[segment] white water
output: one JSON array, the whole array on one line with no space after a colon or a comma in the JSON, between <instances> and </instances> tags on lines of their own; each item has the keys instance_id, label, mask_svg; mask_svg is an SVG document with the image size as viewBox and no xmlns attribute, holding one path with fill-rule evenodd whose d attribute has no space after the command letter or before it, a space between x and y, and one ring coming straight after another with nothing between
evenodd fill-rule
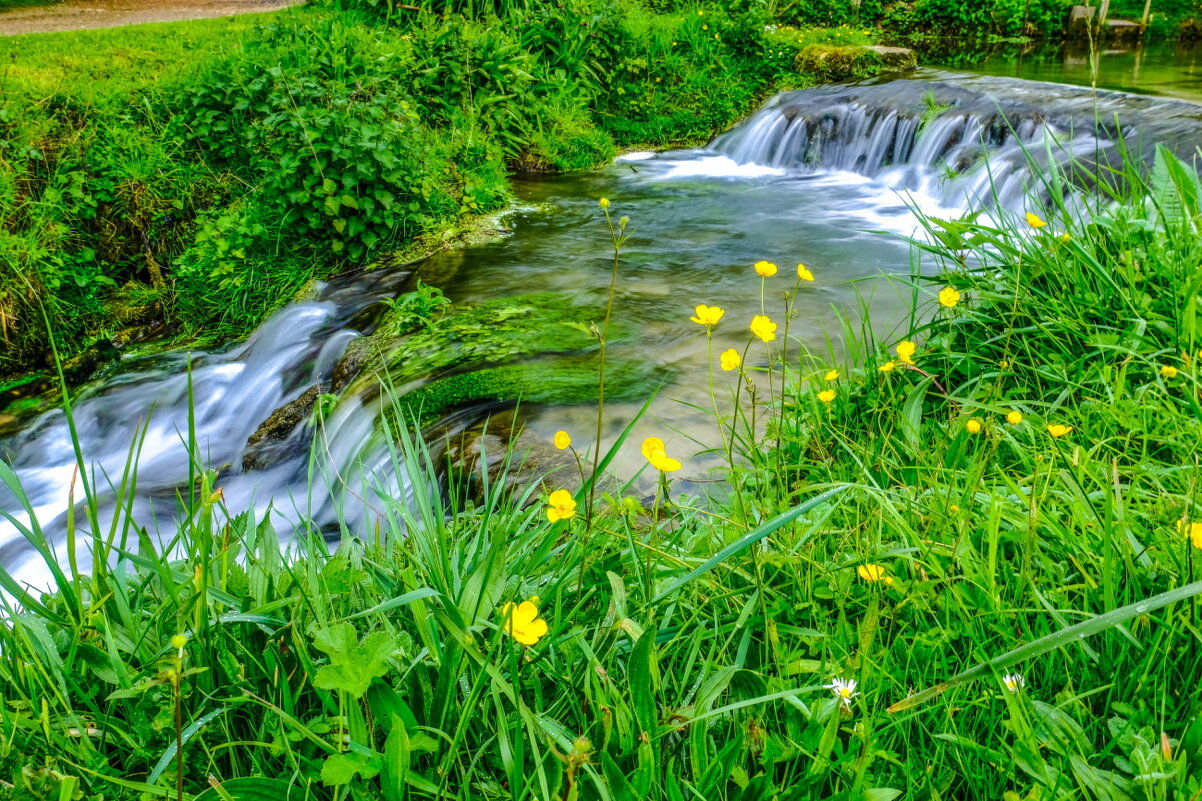
<instances>
[{"instance_id":1,"label":"white water","mask_svg":"<svg viewBox=\"0 0 1202 801\"><path fill-rule=\"evenodd\" d=\"M679 301L684 320L692 303L721 301L733 321L758 313L758 285L745 279L745 266L761 258L806 260L824 280L799 299L803 315L793 336L810 343L822 343L831 304L854 305L838 282L905 265L905 247L863 235L863 230L914 231L911 203L929 214L951 218L973 207L1019 211L1044 174L1031 174L1024 150L1053 161L1110 152L1114 138L1094 130L1093 111L1137 116L1145 136L1167 140L1189 125L1198 128L1196 107L1018 81L957 79L955 87L920 80L861 87L828 87L783 95L705 150L663 154L633 153L585 187L562 180L579 197L560 206L571 210L555 229L531 220L531 236L560 237L549 254L522 252L518 238L504 262L459 300L554 288L593 303L609 278L606 253L584 246L564 265L565 242L580 235L600 193L619 199L648 239L631 245L632 273L623 280L623 310L646 308L647 357L696 376L697 339L682 339L660 314L665 303ZM207 466L220 470L219 485L228 512L266 514L284 537L300 528L337 536L342 530L371 531L378 517L377 498L407 494L376 428L377 405L354 397L341 399L318 438L310 481L312 425L299 426L278 448L277 459L263 470L241 470L246 440L274 410L316 384L326 385L347 344L359 335L349 324L360 310L398 290L400 276L363 276L323 287L313 300L284 308L244 343L224 353L200 354L191 362L191 410L196 449ZM190 398L187 355L178 354L138 365L83 393L74 406L76 427L105 530L115 516L131 519L168 544L179 524L177 494L187 494ZM34 518L62 557L66 550L66 509L82 499L71 442L62 412L45 415L0 448L31 502L32 516L0 487L0 563L20 581L46 588L49 573L21 532ZM592 409L552 409L535 426L589 431ZM669 446L682 455L698 440L678 407L662 412L659 425L677 425L688 434ZM137 492L121 504L117 491L132 448L137 454ZM922 126L922 93L935 89L952 108ZM705 409L708 399L688 395L687 381L670 389L673 396ZM716 348L729 346L721 338L747 335L736 327L719 332ZM77 508L76 529L86 543L87 529ZM81 568L88 569L86 544L80 543ZM1003 106L1013 127L997 122Z\"/></svg>"},{"instance_id":2,"label":"white water","mask_svg":"<svg viewBox=\"0 0 1202 801\"><path fill-rule=\"evenodd\" d=\"M389 465L388 452L372 428L378 410L364 407L357 398L342 402L326 422L320 439L325 455L310 482L307 457L313 434L312 425L298 427L281 447L285 455L266 469L243 471L241 466L248 438L271 413L317 383L328 388L334 367L357 332L344 327L353 313L391 293L395 281L366 280L319 288L316 300L292 304L269 319L246 342L224 353L171 356L144 370L131 370L81 395L72 409L76 433L89 468L88 480L97 503L102 530L107 532L113 520L151 526L158 543L170 543L180 522L177 493L186 495L192 451L206 467L219 469L224 508L232 516L249 511L261 516L269 510L279 532L289 535L301 526L317 531L362 518L377 493L402 494L405 488ZM58 410L43 416L5 447L30 509L1 487L0 563L19 580L41 589L49 585L49 571L22 533L35 520L65 564L67 549L65 510L85 497L65 415ZM136 492L127 496L120 488L131 455L136 455ZM78 548L79 569L90 570L90 553L85 543ZM76 531L87 532L82 506L76 510ZM124 536L136 546L136 531L124 530Z\"/></svg>"}]
</instances>

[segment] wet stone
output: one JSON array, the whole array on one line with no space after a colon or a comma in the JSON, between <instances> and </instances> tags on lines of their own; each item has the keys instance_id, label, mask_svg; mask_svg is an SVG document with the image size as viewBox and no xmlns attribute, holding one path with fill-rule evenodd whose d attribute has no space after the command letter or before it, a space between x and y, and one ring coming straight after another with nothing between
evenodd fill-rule
<instances>
[{"instance_id":1,"label":"wet stone","mask_svg":"<svg viewBox=\"0 0 1202 801\"><path fill-rule=\"evenodd\" d=\"M290 437L297 427L311 418L322 389L320 385L315 384L294 400L276 409L248 439L242 460L242 470L248 471L264 468L309 447L308 437Z\"/></svg>"}]
</instances>

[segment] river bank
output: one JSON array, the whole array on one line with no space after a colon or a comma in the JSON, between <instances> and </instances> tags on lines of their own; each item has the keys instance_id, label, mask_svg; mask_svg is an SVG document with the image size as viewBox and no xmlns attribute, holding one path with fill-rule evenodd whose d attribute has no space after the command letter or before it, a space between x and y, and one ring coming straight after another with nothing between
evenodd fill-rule
<instances>
[{"instance_id":1,"label":"river bank","mask_svg":"<svg viewBox=\"0 0 1202 801\"><path fill-rule=\"evenodd\" d=\"M620 147L702 142L726 127L773 89L813 82L792 63L799 49L812 43L854 44L871 42L862 30L765 31L762 18L732 17L718 9L657 17L626 11L574 17L570 52L555 32L566 20L546 18L516 36L464 21L419 20L416 28L384 29L321 9L305 7L274 16L179 23L167 30L149 26L14 38L9 78L5 174L0 219L7 230L4 259L20 272L0 282L0 319L4 320L0 375L23 376L50 362L43 311L64 359L116 337L122 342L173 332L174 342L218 343L242 336L310 281L363 263L418 234L433 235L462 215L486 212L508 203L507 173L571 170L608 161ZM500 48L487 71L464 72L479 47ZM357 54L345 64L325 60L330 46ZM432 65L448 70L449 80L430 80ZM576 76L567 84L550 76L556 69Z\"/></svg>"}]
</instances>

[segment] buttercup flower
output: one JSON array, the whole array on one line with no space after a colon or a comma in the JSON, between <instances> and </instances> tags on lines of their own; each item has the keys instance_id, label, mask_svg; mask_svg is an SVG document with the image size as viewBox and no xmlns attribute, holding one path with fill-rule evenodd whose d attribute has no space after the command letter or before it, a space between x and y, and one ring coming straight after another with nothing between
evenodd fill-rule
<instances>
[{"instance_id":1,"label":"buttercup flower","mask_svg":"<svg viewBox=\"0 0 1202 801\"><path fill-rule=\"evenodd\" d=\"M856 692L857 681L853 679L845 680L838 678L834 678L831 684L824 685L824 687L831 690L835 697L839 699L846 709L850 709L852 700L861 693Z\"/></svg>"},{"instance_id":2,"label":"buttercup flower","mask_svg":"<svg viewBox=\"0 0 1202 801\"><path fill-rule=\"evenodd\" d=\"M916 344L908 339L899 343L896 347L896 353L900 361L909 365L916 365L913 357L916 350Z\"/></svg>"},{"instance_id":3,"label":"buttercup flower","mask_svg":"<svg viewBox=\"0 0 1202 801\"><path fill-rule=\"evenodd\" d=\"M1202 549L1202 522L1187 522L1184 520L1179 520L1176 525L1179 533L1184 536L1190 539L1193 547Z\"/></svg>"},{"instance_id":4,"label":"buttercup flower","mask_svg":"<svg viewBox=\"0 0 1202 801\"><path fill-rule=\"evenodd\" d=\"M571 446L572 442L570 435L565 430L560 430L555 433L553 441L554 447L560 450L565 450Z\"/></svg>"},{"instance_id":5,"label":"buttercup flower","mask_svg":"<svg viewBox=\"0 0 1202 801\"><path fill-rule=\"evenodd\" d=\"M939 293L938 298L941 305L948 308L953 308L958 304L961 298L961 293L951 287L944 287Z\"/></svg>"},{"instance_id":6,"label":"buttercup flower","mask_svg":"<svg viewBox=\"0 0 1202 801\"><path fill-rule=\"evenodd\" d=\"M833 389L828 389L817 393L818 399L823 402L829 404L836 398L836 391Z\"/></svg>"},{"instance_id":7,"label":"buttercup flower","mask_svg":"<svg viewBox=\"0 0 1202 801\"><path fill-rule=\"evenodd\" d=\"M506 603L502 609L502 615L505 621L503 630L521 644L528 646L534 645L549 632L546 621L538 617L539 611L535 603L531 600L526 600L515 606L512 602Z\"/></svg>"},{"instance_id":8,"label":"buttercup flower","mask_svg":"<svg viewBox=\"0 0 1202 801\"><path fill-rule=\"evenodd\" d=\"M1073 427L1060 424L1047 424L1047 430L1050 435L1055 438L1061 437L1073 431Z\"/></svg>"},{"instance_id":9,"label":"buttercup flower","mask_svg":"<svg viewBox=\"0 0 1202 801\"><path fill-rule=\"evenodd\" d=\"M877 564L867 563L857 566L857 573L861 579L870 582L883 582L889 586L893 583L893 578L887 575L884 566Z\"/></svg>"},{"instance_id":10,"label":"buttercup flower","mask_svg":"<svg viewBox=\"0 0 1202 801\"><path fill-rule=\"evenodd\" d=\"M830 381L834 381L838 379L840 375L838 370L833 369L824 374L824 380L829 382Z\"/></svg>"},{"instance_id":11,"label":"buttercup flower","mask_svg":"<svg viewBox=\"0 0 1202 801\"><path fill-rule=\"evenodd\" d=\"M1003 683L1007 690L1015 694L1025 687L1025 680L1021 674L1007 674L1002 676Z\"/></svg>"},{"instance_id":12,"label":"buttercup flower","mask_svg":"<svg viewBox=\"0 0 1202 801\"><path fill-rule=\"evenodd\" d=\"M1023 419L1022 413L1016 410L1012 410L1006 414L1005 419L1011 425L1017 425L1021 423Z\"/></svg>"},{"instance_id":13,"label":"buttercup flower","mask_svg":"<svg viewBox=\"0 0 1202 801\"><path fill-rule=\"evenodd\" d=\"M609 208L610 202L608 198L604 197L599 199L599 206L604 210Z\"/></svg>"},{"instance_id":14,"label":"buttercup flower","mask_svg":"<svg viewBox=\"0 0 1202 801\"><path fill-rule=\"evenodd\" d=\"M754 268L756 273L762 277L772 277L777 273L778 269L776 264L763 260L755 263Z\"/></svg>"},{"instance_id":15,"label":"buttercup flower","mask_svg":"<svg viewBox=\"0 0 1202 801\"><path fill-rule=\"evenodd\" d=\"M720 356L720 366L725 371L730 371L738 369L741 365L741 356L734 348L725 350Z\"/></svg>"},{"instance_id":16,"label":"buttercup flower","mask_svg":"<svg viewBox=\"0 0 1202 801\"><path fill-rule=\"evenodd\" d=\"M663 441L656 437L649 437L644 440L642 447L642 453L645 459L656 469L662 472L670 472L680 469L682 465L678 460L667 456Z\"/></svg>"},{"instance_id":17,"label":"buttercup flower","mask_svg":"<svg viewBox=\"0 0 1202 801\"><path fill-rule=\"evenodd\" d=\"M982 429L982 423L976 418L970 418L967 422L965 426L966 429L969 434L978 434Z\"/></svg>"},{"instance_id":18,"label":"buttercup flower","mask_svg":"<svg viewBox=\"0 0 1202 801\"><path fill-rule=\"evenodd\" d=\"M776 337L777 324L771 321L769 317L761 315L755 315L749 327L752 333L766 343L773 341Z\"/></svg>"},{"instance_id":19,"label":"buttercup flower","mask_svg":"<svg viewBox=\"0 0 1202 801\"><path fill-rule=\"evenodd\" d=\"M573 517L576 513L577 503L570 492L564 489L560 489L551 493L548 499L548 506L546 513L548 520L553 523Z\"/></svg>"},{"instance_id":20,"label":"buttercup flower","mask_svg":"<svg viewBox=\"0 0 1202 801\"><path fill-rule=\"evenodd\" d=\"M885 373L892 372L896 367L896 363L890 360L886 362L879 366L878 370Z\"/></svg>"},{"instance_id":21,"label":"buttercup flower","mask_svg":"<svg viewBox=\"0 0 1202 801\"><path fill-rule=\"evenodd\" d=\"M1068 243L1071 239L1071 235L1067 232L1061 234L1058 238L1061 242Z\"/></svg>"},{"instance_id":22,"label":"buttercup flower","mask_svg":"<svg viewBox=\"0 0 1202 801\"><path fill-rule=\"evenodd\" d=\"M1177 368L1171 365L1164 365L1160 367L1160 374L1163 378L1168 379L1176 378L1179 372Z\"/></svg>"},{"instance_id":23,"label":"buttercup flower","mask_svg":"<svg viewBox=\"0 0 1202 801\"><path fill-rule=\"evenodd\" d=\"M797 264L797 274L799 279L804 281L811 282L815 280L813 273L803 264Z\"/></svg>"},{"instance_id":24,"label":"buttercup flower","mask_svg":"<svg viewBox=\"0 0 1202 801\"><path fill-rule=\"evenodd\" d=\"M712 326L717 324L724 315L724 309L717 306L709 306L701 304L695 307L695 315L690 318L695 323L706 326Z\"/></svg>"},{"instance_id":25,"label":"buttercup flower","mask_svg":"<svg viewBox=\"0 0 1202 801\"><path fill-rule=\"evenodd\" d=\"M1025 214L1027 223L1033 228L1038 229L1047 225L1047 223L1034 213L1028 212Z\"/></svg>"}]
</instances>

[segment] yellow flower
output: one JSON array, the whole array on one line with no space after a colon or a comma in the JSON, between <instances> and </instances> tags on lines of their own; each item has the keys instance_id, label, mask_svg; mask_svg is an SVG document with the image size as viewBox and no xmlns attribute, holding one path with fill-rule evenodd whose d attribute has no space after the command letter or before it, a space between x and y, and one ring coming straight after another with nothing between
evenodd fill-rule
<instances>
[{"instance_id":1,"label":"yellow flower","mask_svg":"<svg viewBox=\"0 0 1202 801\"><path fill-rule=\"evenodd\" d=\"M836 398L836 390L832 389L829 389L818 392L817 396L819 400L829 405Z\"/></svg>"},{"instance_id":2,"label":"yellow flower","mask_svg":"<svg viewBox=\"0 0 1202 801\"><path fill-rule=\"evenodd\" d=\"M804 281L813 282L815 279L812 272L803 264L797 264L797 270L798 278Z\"/></svg>"},{"instance_id":3,"label":"yellow flower","mask_svg":"<svg viewBox=\"0 0 1202 801\"><path fill-rule=\"evenodd\" d=\"M958 304L961 298L961 293L951 287L945 287L939 293L938 298L941 305L948 308L953 308Z\"/></svg>"},{"instance_id":4,"label":"yellow flower","mask_svg":"<svg viewBox=\"0 0 1202 801\"><path fill-rule=\"evenodd\" d=\"M1060 424L1047 424L1047 430L1050 435L1055 438L1061 437L1073 431L1073 427Z\"/></svg>"},{"instance_id":5,"label":"yellow flower","mask_svg":"<svg viewBox=\"0 0 1202 801\"><path fill-rule=\"evenodd\" d=\"M1027 223L1033 228L1038 229L1047 225L1046 221L1045 221L1035 214L1030 211L1025 214Z\"/></svg>"},{"instance_id":6,"label":"yellow flower","mask_svg":"<svg viewBox=\"0 0 1202 801\"><path fill-rule=\"evenodd\" d=\"M1061 242L1068 243L1071 239L1071 235L1067 232L1061 234L1058 238Z\"/></svg>"},{"instance_id":7,"label":"yellow flower","mask_svg":"<svg viewBox=\"0 0 1202 801\"><path fill-rule=\"evenodd\" d=\"M1179 371L1176 367L1169 365L1163 365L1160 369L1160 375L1166 379L1172 379L1177 377Z\"/></svg>"},{"instance_id":8,"label":"yellow flower","mask_svg":"<svg viewBox=\"0 0 1202 801\"><path fill-rule=\"evenodd\" d=\"M741 365L741 356L734 348L724 351L720 356L720 360L721 368L725 371L730 371L738 369Z\"/></svg>"},{"instance_id":9,"label":"yellow flower","mask_svg":"<svg viewBox=\"0 0 1202 801\"><path fill-rule=\"evenodd\" d=\"M724 309L717 306L709 306L701 304L695 307L695 315L690 318L695 323L706 326L712 326L718 323L724 314Z\"/></svg>"},{"instance_id":10,"label":"yellow flower","mask_svg":"<svg viewBox=\"0 0 1202 801\"><path fill-rule=\"evenodd\" d=\"M603 210L608 209L610 205L610 201L605 197L599 198L599 205Z\"/></svg>"},{"instance_id":11,"label":"yellow flower","mask_svg":"<svg viewBox=\"0 0 1202 801\"><path fill-rule=\"evenodd\" d=\"M828 382L837 380L839 378L840 374L838 370L833 369L824 374L824 380L828 381Z\"/></svg>"},{"instance_id":12,"label":"yellow flower","mask_svg":"<svg viewBox=\"0 0 1202 801\"><path fill-rule=\"evenodd\" d=\"M881 372L888 373L893 371L896 367L896 363L892 361L887 361L879 366L878 370Z\"/></svg>"},{"instance_id":13,"label":"yellow flower","mask_svg":"<svg viewBox=\"0 0 1202 801\"><path fill-rule=\"evenodd\" d=\"M1202 549L1202 522L1187 522L1184 520L1180 520L1176 523L1179 534L1190 539L1193 547Z\"/></svg>"},{"instance_id":14,"label":"yellow flower","mask_svg":"<svg viewBox=\"0 0 1202 801\"><path fill-rule=\"evenodd\" d=\"M755 315L749 327L753 334L759 338L765 343L773 341L776 337L777 324L773 322L767 316Z\"/></svg>"},{"instance_id":15,"label":"yellow flower","mask_svg":"<svg viewBox=\"0 0 1202 801\"><path fill-rule=\"evenodd\" d=\"M899 343L896 348L896 353L900 361L911 366L915 364L913 357L916 350L916 344L908 339Z\"/></svg>"},{"instance_id":16,"label":"yellow flower","mask_svg":"<svg viewBox=\"0 0 1202 801\"><path fill-rule=\"evenodd\" d=\"M760 261L755 263L754 268L756 273L762 277L771 277L775 275L778 269L776 264L766 261Z\"/></svg>"},{"instance_id":17,"label":"yellow flower","mask_svg":"<svg viewBox=\"0 0 1202 801\"><path fill-rule=\"evenodd\" d=\"M975 418L970 418L967 422L965 426L966 429L969 434L976 434L980 432L983 426L979 419Z\"/></svg>"},{"instance_id":18,"label":"yellow flower","mask_svg":"<svg viewBox=\"0 0 1202 801\"><path fill-rule=\"evenodd\" d=\"M708 29L708 25L703 25L703 31L707 31Z\"/></svg>"},{"instance_id":19,"label":"yellow flower","mask_svg":"<svg viewBox=\"0 0 1202 801\"><path fill-rule=\"evenodd\" d=\"M560 430L555 433L553 441L554 447L560 450L568 449L571 446L572 442L570 435L564 430Z\"/></svg>"},{"instance_id":20,"label":"yellow flower","mask_svg":"<svg viewBox=\"0 0 1202 801\"><path fill-rule=\"evenodd\" d=\"M1023 419L1022 413L1016 410L1012 410L1006 414L1005 419L1011 425L1017 425L1021 423Z\"/></svg>"},{"instance_id":21,"label":"yellow flower","mask_svg":"<svg viewBox=\"0 0 1202 801\"><path fill-rule=\"evenodd\" d=\"M526 600L515 606L512 602L506 603L502 610L502 615L505 619L504 631L522 645L530 646L534 645L549 632L545 620L538 617L539 611L535 603L531 600Z\"/></svg>"},{"instance_id":22,"label":"yellow flower","mask_svg":"<svg viewBox=\"0 0 1202 801\"><path fill-rule=\"evenodd\" d=\"M551 493L548 499L547 517L550 522L556 522L573 517L576 513L577 502L567 490L560 489Z\"/></svg>"},{"instance_id":23,"label":"yellow flower","mask_svg":"<svg viewBox=\"0 0 1202 801\"><path fill-rule=\"evenodd\" d=\"M883 582L891 585L893 582L893 578L887 575L884 566L877 564L867 563L857 566L857 573L861 579L870 582Z\"/></svg>"},{"instance_id":24,"label":"yellow flower","mask_svg":"<svg viewBox=\"0 0 1202 801\"><path fill-rule=\"evenodd\" d=\"M681 463L677 460L667 456L663 441L656 437L649 437L644 440L642 447L642 453L644 457L654 468L662 472L671 472L681 468Z\"/></svg>"},{"instance_id":25,"label":"yellow flower","mask_svg":"<svg viewBox=\"0 0 1202 801\"><path fill-rule=\"evenodd\" d=\"M1011 362L1006 359L1002 359L998 364L1001 369L1007 369L1011 366Z\"/></svg>"},{"instance_id":26,"label":"yellow flower","mask_svg":"<svg viewBox=\"0 0 1202 801\"><path fill-rule=\"evenodd\" d=\"M188 639L187 635L181 633L174 635L170 638L170 644L172 648L178 651L182 650L187 645Z\"/></svg>"}]
</instances>

